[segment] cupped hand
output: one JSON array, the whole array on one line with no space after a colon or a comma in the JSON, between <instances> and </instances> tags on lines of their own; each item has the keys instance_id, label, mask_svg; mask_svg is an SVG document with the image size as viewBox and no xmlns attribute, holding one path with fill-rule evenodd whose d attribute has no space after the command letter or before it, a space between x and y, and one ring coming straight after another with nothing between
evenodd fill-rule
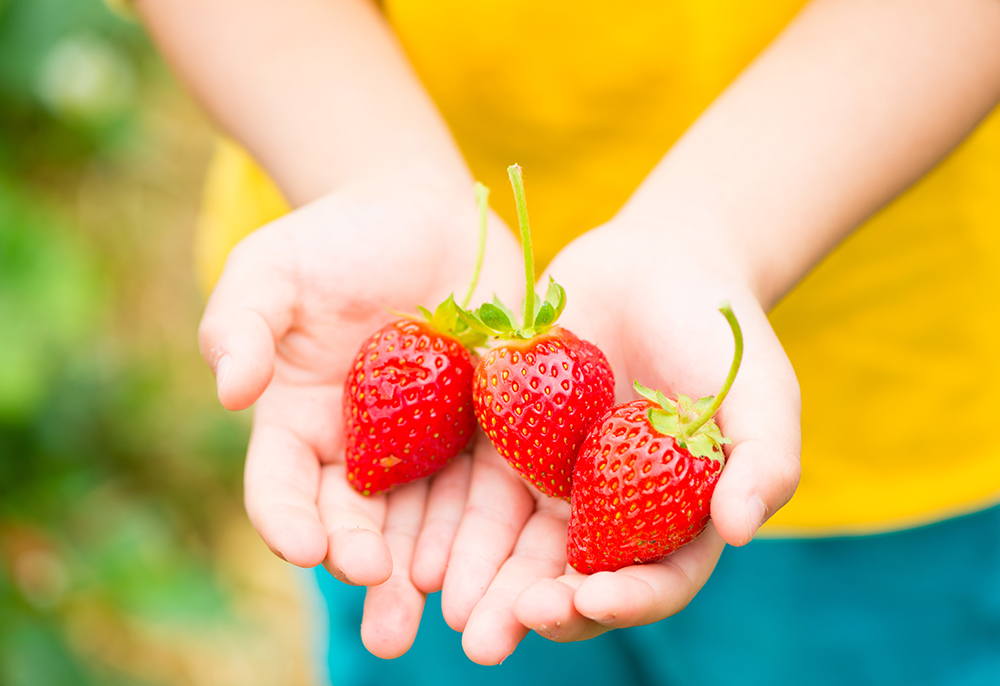
<instances>
[{"instance_id":1,"label":"cupped hand","mask_svg":"<svg viewBox=\"0 0 1000 686\"><path fill-rule=\"evenodd\" d=\"M718 392L734 355L732 335L717 306L728 299L744 331L743 364L717 418L723 433L734 441L711 504L712 521L701 537L659 562L582 576L566 564L566 533L570 509L567 503L543 496L519 478L487 444L477 448L466 512L455 540L444 585L443 608L451 627L464 630L463 645L471 660L492 665L505 659L530 628L555 641L585 640L611 629L652 623L682 610L707 581L726 543L740 546L750 541L763 521L789 500L798 482L800 442L798 386L792 368L771 328L738 256L727 252L720 234L650 226L619 218L570 243L550 266L549 273L566 288L568 303L560 324L602 348L615 370L617 402L634 399L633 379L668 393L700 397Z\"/></svg>"},{"instance_id":2,"label":"cupped hand","mask_svg":"<svg viewBox=\"0 0 1000 686\"><path fill-rule=\"evenodd\" d=\"M479 231L472 186L436 186L425 181L385 182L341 189L257 230L234 248L206 308L199 332L201 351L216 375L219 400L230 410L257 404L245 469L245 504L251 521L272 552L295 565L310 567L323 563L332 574L346 583L369 586L361 635L368 649L381 657L395 657L410 648L425 600L410 576L412 553L426 511L430 523L420 569L425 579L443 576L451 539L440 523L464 506L469 470L468 458L457 458L433 480L420 480L380 497L362 497L345 480L342 392L347 370L362 341L396 316L387 310L414 312L417 305L432 308L452 292L461 300L472 277ZM507 229L493 217L477 297L503 289L500 275L517 274L518 247Z\"/></svg>"}]
</instances>

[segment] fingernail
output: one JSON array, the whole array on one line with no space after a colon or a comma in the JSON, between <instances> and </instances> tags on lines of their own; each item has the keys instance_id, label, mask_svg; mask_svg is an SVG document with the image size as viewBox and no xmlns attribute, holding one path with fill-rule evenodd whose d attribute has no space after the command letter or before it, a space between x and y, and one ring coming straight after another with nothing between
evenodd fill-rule
<instances>
[{"instance_id":1,"label":"fingernail","mask_svg":"<svg viewBox=\"0 0 1000 686\"><path fill-rule=\"evenodd\" d=\"M765 519L767 510L765 505L756 493L747 498L746 509L749 533L752 540L759 528L763 523Z\"/></svg>"},{"instance_id":2,"label":"fingernail","mask_svg":"<svg viewBox=\"0 0 1000 686\"><path fill-rule=\"evenodd\" d=\"M604 626L614 626L617 622L617 616L614 612L601 615L585 615L589 619Z\"/></svg>"},{"instance_id":3,"label":"fingernail","mask_svg":"<svg viewBox=\"0 0 1000 686\"><path fill-rule=\"evenodd\" d=\"M215 372L217 383L217 393L221 394L222 387L232 367L232 361L231 356L227 353L218 359Z\"/></svg>"}]
</instances>

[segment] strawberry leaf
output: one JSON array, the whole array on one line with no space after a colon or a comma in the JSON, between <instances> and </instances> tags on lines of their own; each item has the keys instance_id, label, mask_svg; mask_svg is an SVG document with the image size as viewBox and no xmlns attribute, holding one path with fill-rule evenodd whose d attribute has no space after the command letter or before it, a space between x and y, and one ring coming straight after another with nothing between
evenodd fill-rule
<instances>
[{"instance_id":1,"label":"strawberry leaf","mask_svg":"<svg viewBox=\"0 0 1000 686\"><path fill-rule=\"evenodd\" d=\"M566 305L566 293L562 286L558 284L555 280L550 277L550 281L547 294L545 299L547 303L551 304L555 312L553 322L558 319Z\"/></svg>"},{"instance_id":2,"label":"strawberry leaf","mask_svg":"<svg viewBox=\"0 0 1000 686\"><path fill-rule=\"evenodd\" d=\"M535 318L533 326L536 330L549 328L555 319L556 314L553 305L546 301L540 308Z\"/></svg>"},{"instance_id":3,"label":"strawberry leaf","mask_svg":"<svg viewBox=\"0 0 1000 686\"><path fill-rule=\"evenodd\" d=\"M661 391L657 390L655 392L655 402L657 402L666 413L675 414L678 412L678 407L677 403L666 397ZM685 396L679 396L682 398Z\"/></svg>"},{"instance_id":4,"label":"strawberry leaf","mask_svg":"<svg viewBox=\"0 0 1000 686\"><path fill-rule=\"evenodd\" d=\"M693 456L706 458L725 463L725 456L722 449L722 445L733 442L728 438L723 437L720 430L714 420L710 419L691 436L683 440L682 447L686 447Z\"/></svg>"},{"instance_id":5,"label":"strawberry leaf","mask_svg":"<svg viewBox=\"0 0 1000 686\"><path fill-rule=\"evenodd\" d=\"M456 330L459 314L459 309L453 298L452 294L447 299L438 306L433 316L432 325L440 331L450 332Z\"/></svg>"},{"instance_id":6,"label":"strawberry leaf","mask_svg":"<svg viewBox=\"0 0 1000 686\"><path fill-rule=\"evenodd\" d=\"M710 408L716 396L708 396L700 399L694 404L693 408L697 414L701 414Z\"/></svg>"},{"instance_id":7,"label":"strawberry leaf","mask_svg":"<svg viewBox=\"0 0 1000 686\"><path fill-rule=\"evenodd\" d=\"M463 310L461 313L461 317L464 323L472 330L483 335L483 336L488 337L494 334L494 331L489 327L478 317L476 313L468 310Z\"/></svg>"},{"instance_id":8,"label":"strawberry leaf","mask_svg":"<svg viewBox=\"0 0 1000 686\"><path fill-rule=\"evenodd\" d=\"M665 411L651 408L647 414L650 423L655 430L661 434L667 436L676 437L680 431L680 424L678 416Z\"/></svg>"},{"instance_id":9,"label":"strawberry leaf","mask_svg":"<svg viewBox=\"0 0 1000 686\"><path fill-rule=\"evenodd\" d=\"M488 327L496 332L507 333L514 331L514 326L508 313L493 304L488 303L484 303L479 309L477 313L478 318Z\"/></svg>"},{"instance_id":10,"label":"strawberry leaf","mask_svg":"<svg viewBox=\"0 0 1000 686\"><path fill-rule=\"evenodd\" d=\"M656 403L658 402L656 395L658 392L643 385L637 380L635 380L633 386L634 390L641 396L651 402Z\"/></svg>"},{"instance_id":11,"label":"strawberry leaf","mask_svg":"<svg viewBox=\"0 0 1000 686\"><path fill-rule=\"evenodd\" d=\"M423 307L418 305L417 308L420 313L430 324L433 320L433 314L427 309Z\"/></svg>"},{"instance_id":12,"label":"strawberry leaf","mask_svg":"<svg viewBox=\"0 0 1000 686\"><path fill-rule=\"evenodd\" d=\"M633 386L636 392L641 396L651 402L659 406L662 411L669 415L673 415L678 413L677 403L664 395L661 391L648 388L643 385L637 380L635 380ZM680 396L682 399L686 396Z\"/></svg>"},{"instance_id":13,"label":"strawberry leaf","mask_svg":"<svg viewBox=\"0 0 1000 686\"><path fill-rule=\"evenodd\" d=\"M532 301L533 307L533 312L528 316L526 324L534 321L540 309L542 304L542 300L538 297L536 293Z\"/></svg>"},{"instance_id":14,"label":"strawberry leaf","mask_svg":"<svg viewBox=\"0 0 1000 686\"><path fill-rule=\"evenodd\" d=\"M495 296L492 304L500 310L506 315L512 326L516 329L517 316L508 308Z\"/></svg>"},{"instance_id":15,"label":"strawberry leaf","mask_svg":"<svg viewBox=\"0 0 1000 686\"><path fill-rule=\"evenodd\" d=\"M706 434L699 434L686 439L685 448L694 456L705 457L715 459L716 448L719 447ZM722 460L721 451L718 455L718 459Z\"/></svg>"},{"instance_id":16,"label":"strawberry leaf","mask_svg":"<svg viewBox=\"0 0 1000 686\"><path fill-rule=\"evenodd\" d=\"M470 328L465 328L454 335L463 346L470 350L474 350L481 347L485 346L488 339L488 335Z\"/></svg>"}]
</instances>

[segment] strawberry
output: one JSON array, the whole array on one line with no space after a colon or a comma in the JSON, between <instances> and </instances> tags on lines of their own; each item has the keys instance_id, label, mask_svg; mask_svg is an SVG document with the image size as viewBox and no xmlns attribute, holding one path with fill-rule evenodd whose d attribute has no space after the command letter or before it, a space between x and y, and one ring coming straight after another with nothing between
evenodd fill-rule
<instances>
[{"instance_id":1,"label":"strawberry","mask_svg":"<svg viewBox=\"0 0 1000 686\"><path fill-rule=\"evenodd\" d=\"M384 493L401 484L430 475L439 470L470 443L476 427L472 396L472 381L475 364L474 349L485 343L485 336L469 327L463 308L474 290L482 260L486 226L488 191L480 184L476 184L480 213L480 244L475 273L462 307L450 296L432 313L419 307L425 321L409 316L386 325L363 342L344 383L343 412L346 442L347 479L356 490L367 496Z\"/></svg>"},{"instance_id":2,"label":"strawberry","mask_svg":"<svg viewBox=\"0 0 1000 686\"><path fill-rule=\"evenodd\" d=\"M524 326L517 327L513 313L497 300L483 305L470 320L479 328L506 341L485 354L476 367L473 388L476 417L494 446L519 474L547 495L569 500L574 462L580 445L591 426L614 402L614 377L606 358L597 347L554 324L566 304L565 290L552 280L546 298L537 309L535 303L533 260L520 168L515 165L508 169L517 203L526 271L526 295L524 307Z\"/></svg>"},{"instance_id":3,"label":"strawberry","mask_svg":"<svg viewBox=\"0 0 1000 686\"><path fill-rule=\"evenodd\" d=\"M589 574L659 560L697 537L709 522L711 498L726 460L721 446L732 441L723 437L713 418L736 376L742 355L742 332L727 302L720 309L732 328L737 346L731 370L719 394L693 402L683 394L673 400L636 382L635 389L643 398L613 407L596 423L584 441L575 466L567 547L568 562L579 572Z\"/></svg>"}]
</instances>

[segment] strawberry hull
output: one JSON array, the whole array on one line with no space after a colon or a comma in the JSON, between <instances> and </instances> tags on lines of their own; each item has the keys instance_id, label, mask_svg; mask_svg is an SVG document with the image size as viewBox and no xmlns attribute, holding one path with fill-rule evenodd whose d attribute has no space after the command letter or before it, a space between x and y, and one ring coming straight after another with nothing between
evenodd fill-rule
<instances>
[{"instance_id":1,"label":"strawberry hull","mask_svg":"<svg viewBox=\"0 0 1000 686\"><path fill-rule=\"evenodd\" d=\"M687 450L678 446L674 438L658 433L648 421L648 413L654 404L642 399L620 405L607 412L590 431L579 452L574 473L567 551L568 562L579 572L589 574L659 560L697 537L709 522L711 498L723 466L721 459L694 456Z\"/></svg>"},{"instance_id":2,"label":"strawberry hull","mask_svg":"<svg viewBox=\"0 0 1000 686\"><path fill-rule=\"evenodd\" d=\"M473 389L476 415L480 424L498 451L520 475L547 495L569 500L574 462L580 445L592 425L614 402L614 377L606 358L596 346L559 327L555 327L548 332L525 341L509 342L486 353L476 368Z\"/></svg>"},{"instance_id":3,"label":"strawberry hull","mask_svg":"<svg viewBox=\"0 0 1000 686\"><path fill-rule=\"evenodd\" d=\"M468 445L474 434L475 420L471 389L474 359L458 340L435 330L426 323L410 320L400 320L382 328L363 343L349 373L344 393L347 477L353 488L365 495L378 495L396 486L435 473Z\"/></svg>"}]
</instances>

